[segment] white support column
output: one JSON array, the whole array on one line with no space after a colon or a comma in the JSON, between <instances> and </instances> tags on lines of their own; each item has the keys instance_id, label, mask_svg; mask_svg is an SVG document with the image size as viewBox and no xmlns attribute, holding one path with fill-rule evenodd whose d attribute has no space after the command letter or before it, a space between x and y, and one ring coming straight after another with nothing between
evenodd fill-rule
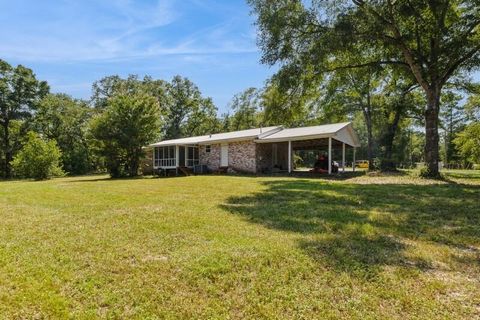
<instances>
[{"instance_id":1,"label":"white support column","mask_svg":"<svg viewBox=\"0 0 480 320\"><path fill-rule=\"evenodd\" d=\"M288 141L288 172L291 173L292 169L292 148L291 141Z\"/></svg>"},{"instance_id":2,"label":"white support column","mask_svg":"<svg viewBox=\"0 0 480 320\"><path fill-rule=\"evenodd\" d=\"M354 146L353 151L353 159L352 166L353 172L355 172L356 162L355 164L356 160L355 157L356 149Z\"/></svg>"},{"instance_id":3,"label":"white support column","mask_svg":"<svg viewBox=\"0 0 480 320\"><path fill-rule=\"evenodd\" d=\"M189 146L187 144L184 148L184 166L187 167L188 163L188 159L187 161L188 155L188 150Z\"/></svg>"},{"instance_id":4,"label":"white support column","mask_svg":"<svg viewBox=\"0 0 480 320\"><path fill-rule=\"evenodd\" d=\"M332 139L330 136L328 139L328 174L331 174L332 172Z\"/></svg>"},{"instance_id":5,"label":"white support column","mask_svg":"<svg viewBox=\"0 0 480 320\"><path fill-rule=\"evenodd\" d=\"M343 143L342 148L342 171L345 172L345 143Z\"/></svg>"},{"instance_id":6,"label":"white support column","mask_svg":"<svg viewBox=\"0 0 480 320\"><path fill-rule=\"evenodd\" d=\"M153 164L152 162L152 168L154 171L155 167L156 151L157 147L153 147L153 151L152 160Z\"/></svg>"},{"instance_id":7,"label":"white support column","mask_svg":"<svg viewBox=\"0 0 480 320\"><path fill-rule=\"evenodd\" d=\"M179 147L177 144L175 147L175 153L176 169L176 174L178 175L179 159Z\"/></svg>"}]
</instances>

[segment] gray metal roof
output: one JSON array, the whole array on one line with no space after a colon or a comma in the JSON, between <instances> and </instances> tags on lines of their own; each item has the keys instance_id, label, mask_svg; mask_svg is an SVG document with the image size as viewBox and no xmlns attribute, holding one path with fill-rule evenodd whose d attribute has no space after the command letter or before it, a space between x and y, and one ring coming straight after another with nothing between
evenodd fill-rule
<instances>
[{"instance_id":1,"label":"gray metal roof","mask_svg":"<svg viewBox=\"0 0 480 320\"><path fill-rule=\"evenodd\" d=\"M360 144L358 137L352 127L351 122L340 123L306 127L292 128L285 129L279 126L266 127L216 134L185 138L161 141L150 145L151 146L191 145L192 144L205 144L238 141L253 139L258 143L262 143L305 140L331 137L352 146L359 146Z\"/></svg>"},{"instance_id":2,"label":"gray metal roof","mask_svg":"<svg viewBox=\"0 0 480 320\"><path fill-rule=\"evenodd\" d=\"M178 145L201 144L205 144L222 142L233 141L239 141L252 139L256 139L263 136L276 132L281 129L281 127L273 126L272 127L258 128L231 132L200 136L177 139L170 140L166 140L156 143L149 145L152 146L163 146Z\"/></svg>"}]
</instances>

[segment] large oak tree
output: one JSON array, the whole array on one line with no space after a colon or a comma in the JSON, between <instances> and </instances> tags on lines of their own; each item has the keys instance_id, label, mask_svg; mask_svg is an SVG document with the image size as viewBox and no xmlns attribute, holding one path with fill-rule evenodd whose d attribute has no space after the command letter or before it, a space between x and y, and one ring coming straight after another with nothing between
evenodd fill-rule
<instances>
[{"instance_id":1,"label":"large oak tree","mask_svg":"<svg viewBox=\"0 0 480 320\"><path fill-rule=\"evenodd\" d=\"M424 111L425 131L426 135L425 154L429 176L438 176L439 147L439 136L438 131L441 93L445 84L458 74L472 71L480 65L480 0L413 0L405 1L383 0L370 1L356 0L323 1L315 0L308 6L299 0L249 0L257 17L257 24L259 28L259 44L263 52L263 62L270 64L280 63L289 79L286 83L297 84L290 79L300 78L300 74L307 72L320 75L335 70L376 65L391 65L409 72L423 90L427 101ZM371 50L376 58L371 60L366 59L356 64L347 63L352 60L344 58L350 54L355 54L359 50Z\"/></svg>"}]
</instances>

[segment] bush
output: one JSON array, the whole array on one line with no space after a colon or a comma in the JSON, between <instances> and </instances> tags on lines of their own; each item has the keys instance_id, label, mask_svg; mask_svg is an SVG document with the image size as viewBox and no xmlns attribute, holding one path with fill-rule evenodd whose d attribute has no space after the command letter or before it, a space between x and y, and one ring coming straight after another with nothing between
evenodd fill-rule
<instances>
[{"instance_id":1,"label":"bush","mask_svg":"<svg viewBox=\"0 0 480 320\"><path fill-rule=\"evenodd\" d=\"M27 135L26 143L11 162L16 176L27 178L32 178L38 180L42 180L47 179L53 176L60 176L64 174L59 164L61 156L61 152L54 140L44 140L37 134L33 132L29 132Z\"/></svg>"}]
</instances>

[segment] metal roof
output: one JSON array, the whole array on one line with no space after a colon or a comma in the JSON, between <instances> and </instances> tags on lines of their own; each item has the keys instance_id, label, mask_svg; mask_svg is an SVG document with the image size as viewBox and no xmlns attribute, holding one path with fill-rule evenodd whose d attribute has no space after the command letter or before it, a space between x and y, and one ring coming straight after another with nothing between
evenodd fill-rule
<instances>
[{"instance_id":1,"label":"metal roof","mask_svg":"<svg viewBox=\"0 0 480 320\"><path fill-rule=\"evenodd\" d=\"M152 144L149 146L164 146L179 145L202 144L206 144L224 142L239 141L252 139L259 143L306 140L331 137L352 146L360 146L358 137L352 127L351 122L340 123L306 127L292 128L286 129L282 127L278 126L259 128L230 132L177 139L167 140Z\"/></svg>"},{"instance_id":2,"label":"metal roof","mask_svg":"<svg viewBox=\"0 0 480 320\"><path fill-rule=\"evenodd\" d=\"M274 133L282 129L281 127L271 126L272 127L259 128L237 131L208 135L169 140L167 140L152 144L149 146L163 146L178 145L201 144L205 144L214 143L225 141L239 141L251 139L255 139L266 136L270 133Z\"/></svg>"},{"instance_id":3,"label":"metal roof","mask_svg":"<svg viewBox=\"0 0 480 320\"><path fill-rule=\"evenodd\" d=\"M353 129L351 122L346 122L342 123L330 124L325 125L304 127L284 129L260 139L257 139L256 142L262 143L286 141L293 141L324 138L331 137L355 147L360 145L358 137Z\"/></svg>"}]
</instances>

